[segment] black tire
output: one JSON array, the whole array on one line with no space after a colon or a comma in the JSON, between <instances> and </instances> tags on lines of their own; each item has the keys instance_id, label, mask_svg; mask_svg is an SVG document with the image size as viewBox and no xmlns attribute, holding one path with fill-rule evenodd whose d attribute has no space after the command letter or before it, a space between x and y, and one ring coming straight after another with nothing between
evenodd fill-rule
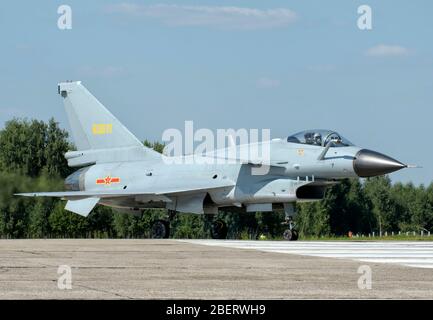
<instances>
[{"instance_id":1,"label":"black tire","mask_svg":"<svg viewBox=\"0 0 433 320\"><path fill-rule=\"evenodd\" d=\"M283 238L288 241L294 241L298 240L299 235L297 230L293 229L292 230L288 229L286 229L283 234Z\"/></svg>"},{"instance_id":2,"label":"black tire","mask_svg":"<svg viewBox=\"0 0 433 320\"><path fill-rule=\"evenodd\" d=\"M227 235L227 227L226 223L222 220L217 220L213 222L212 221L211 232L211 237L214 239L226 239Z\"/></svg>"},{"instance_id":3,"label":"black tire","mask_svg":"<svg viewBox=\"0 0 433 320\"><path fill-rule=\"evenodd\" d=\"M292 231L290 229L286 229L283 233L283 236L284 240L291 241L293 236Z\"/></svg>"},{"instance_id":4,"label":"black tire","mask_svg":"<svg viewBox=\"0 0 433 320\"><path fill-rule=\"evenodd\" d=\"M152 226L152 238L155 239L164 239L169 238L170 232L169 222L164 220L158 220L154 222Z\"/></svg>"}]
</instances>

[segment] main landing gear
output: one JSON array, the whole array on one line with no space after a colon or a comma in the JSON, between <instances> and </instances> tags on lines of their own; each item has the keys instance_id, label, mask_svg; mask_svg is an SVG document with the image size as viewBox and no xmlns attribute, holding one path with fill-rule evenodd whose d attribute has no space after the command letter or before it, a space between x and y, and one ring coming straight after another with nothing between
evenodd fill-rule
<instances>
[{"instance_id":1,"label":"main landing gear","mask_svg":"<svg viewBox=\"0 0 433 320\"><path fill-rule=\"evenodd\" d=\"M151 237L155 239L164 239L169 238L170 232L170 223L174 218L176 214L176 211L172 210L168 210L168 220L157 220L153 222L151 233Z\"/></svg>"},{"instance_id":2,"label":"main landing gear","mask_svg":"<svg viewBox=\"0 0 433 320\"><path fill-rule=\"evenodd\" d=\"M288 204L284 204L285 217L285 221L281 223L286 226L287 226L287 228L283 233L283 238L286 240L290 241L294 241L298 240L298 236L299 236L298 232L295 228L295 225L293 221L293 217L296 213L295 211L294 204L292 203L286 203Z\"/></svg>"},{"instance_id":3,"label":"main landing gear","mask_svg":"<svg viewBox=\"0 0 433 320\"><path fill-rule=\"evenodd\" d=\"M214 239L226 239L228 230L226 223L223 220L219 219L214 220L215 214L204 214L204 223L205 229L206 229L210 230L211 238Z\"/></svg>"},{"instance_id":4,"label":"main landing gear","mask_svg":"<svg viewBox=\"0 0 433 320\"><path fill-rule=\"evenodd\" d=\"M168 219L164 220L162 219L154 221L151 231L151 237L154 239L164 239L169 238L170 232L170 223L174 218L177 212L173 210L168 210ZM205 224L210 225L210 231L212 239L224 239L227 237L227 233L228 229L226 224L223 220L219 219L212 221L214 215L206 214L205 217L206 221Z\"/></svg>"},{"instance_id":5,"label":"main landing gear","mask_svg":"<svg viewBox=\"0 0 433 320\"><path fill-rule=\"evenodd\" d=\"M226 223L222 220L218 219L218 220L213 221L211 227L211 237L214 239L225 239L227 236L227 227Z\"/></svg>"},{"instance_id":6,"label":"main landing gear","mask_svg":"<svg viewBox=\"0 0 433 320\"><path fill-rule=\"evenodd\" d=\"M169 238L170 230L170 225L169 221L163 220L155 220L152 226L152 231L151 237L154 239L160 239Z\"/></svg>"}]
</instances>

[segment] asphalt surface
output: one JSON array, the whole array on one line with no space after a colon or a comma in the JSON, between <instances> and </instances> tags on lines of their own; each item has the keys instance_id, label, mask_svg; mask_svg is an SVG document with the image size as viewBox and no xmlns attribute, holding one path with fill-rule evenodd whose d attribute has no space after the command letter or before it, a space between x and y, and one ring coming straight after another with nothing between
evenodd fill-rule
<instances>
[{"instance_id":1,"label":"asphalt surface","mask_svg":"<svg viewBox=\"0 0 433 320\"><path fill-rule=\"evenodd\" d=\"M312 242L186 240L64 240L0 240L0 299L317 299L353 298L358 299L420 298L433 299L433 270L429 266L433 248L428 242ZM58 284L65 286L63 270L58 274L60 265L70 266L72 289L59 289ZM359 279L366 268L371 270L371 289L360 289L358 285ZM407 262L412 252L415 260ZM406 257L391 257L400 253ZM370 259L388 259L388 261ZM397 259L406 259L403 263Z\"/></svg>"}]
</instances>

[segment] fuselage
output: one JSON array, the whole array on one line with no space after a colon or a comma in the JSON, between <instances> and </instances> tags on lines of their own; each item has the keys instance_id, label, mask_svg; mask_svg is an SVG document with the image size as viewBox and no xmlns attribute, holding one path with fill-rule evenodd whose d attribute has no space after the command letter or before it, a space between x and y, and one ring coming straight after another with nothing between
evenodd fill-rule
<instances>
[{"instance_id":1,"label":"fuselage","mask_svg":"<svg viewBox=\"0 0 433 320\"><path fill-rule=\"evenodd\" d=\"M248 144L237 146L235 154L243 154L244 149L258 148L269 150L269 159L262 158L260 163L255 163L253 159L227 159L228 149L221 149L206 155L193 155L178 157L164 157L160 160L153 160L125 162L110 162L97 164L81 169L66 179L67 189L84 191L119 190L138 190L142 192L157 193L169 190L193 190L209 189L208 195L215 206L237 206L258 203L285 203L301 200L308 201L320 199L327 182L357 176L353 164L355 156L362 148L351 146L330 148L323 160L317 159L325 147L293 143L278 139L252 145ZM104 199L101 204L117 207L134 208L165 207L163 196L160 201L152 197L141 196L127 199ZM297 190L304 185L312 185L311 194L305 193L301 195ZM263 168L257 173L252 172L253 168Z\"/></svg>"}]
</instances>

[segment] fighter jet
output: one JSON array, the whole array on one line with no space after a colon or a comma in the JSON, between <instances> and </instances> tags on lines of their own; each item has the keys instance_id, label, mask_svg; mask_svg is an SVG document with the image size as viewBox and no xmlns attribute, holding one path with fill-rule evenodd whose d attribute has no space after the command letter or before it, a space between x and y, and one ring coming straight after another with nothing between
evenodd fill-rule
<instances>
[{"instance_id":1,"label":"fighter jet","mask_svg":"<svg viewBox=\"0 0 433 320\"><path fill-rule=\"evenodd\" d=\"M307 130L291 135L287 138L230 146L236 149L234 161L185 161L205 157L213 159L229 158L227 150L219 149L206 154L177 156L181 161L166 162L163 155L146 147L83 86L80 81L58 83L58 92L62 97L77 150L67 152L65 156L70 167L80 168L64 180L67 191L23 193L17 195L28 196L58 197L67 200L65 209L86 217L97 204L112 207L123 212L140 212L147 208L167 208L168 219L154 221L152 232L153 238L168 238L170 233L170 222L176 213L194 213L214 218L219 210L253 212L271 212L275 210L284 210L286 227L283 235L286 240L298 240L298 232L293 221L296 202L317 201L323 198L327 187L345 178L370 177L387 174L408 166L382 153L355 146L334 130ZM217 239L227 238L227 227L223 220L214 220L211 224L211 237ZM270 156L265 160L248 156L242 158L243 150L266 146ZM265 170L260 175L253 171L260 168Z\"/></svg>"}]
</instances>

